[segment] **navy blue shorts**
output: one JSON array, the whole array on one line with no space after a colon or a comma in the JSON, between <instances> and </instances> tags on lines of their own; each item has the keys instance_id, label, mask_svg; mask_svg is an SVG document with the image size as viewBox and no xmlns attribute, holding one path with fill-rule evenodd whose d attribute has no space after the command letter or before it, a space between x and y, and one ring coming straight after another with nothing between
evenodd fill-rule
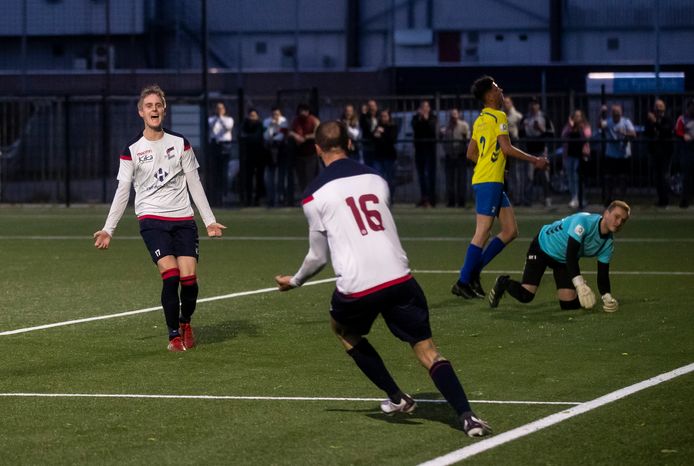
<instances>
[{"instance_id":1,"label":"navy blue shorts","mask_svg":"<svg viewBox=\"0 0 694 466\"><path fill-rule=\"evenodd\" d=\"M156 263L163 257L171 255L176 257L185 256L195 257L197 261L199 258L199 241L197 227L194 220L171 221L166 220L150 219L148 218L139 220L140 228L140 233L144 241L154 263Z\"/></svg>"},{"instance_id":2,"label":"navy blue shorts","mask_svg":"<svg viewBox=\"0 0 694 466\"><path fill-rule=\"evenodd\" d=\"M375 319L381 314L392 334L401 340L413 344L428 339L432 337L429 321L429 312L427 303L423 292L416 280L413 278L407 281L375 292L359 298L351 298L335 290L331 303L331 315L349 334L364 335L368 334Z\"/></svg>"}]
</instances>

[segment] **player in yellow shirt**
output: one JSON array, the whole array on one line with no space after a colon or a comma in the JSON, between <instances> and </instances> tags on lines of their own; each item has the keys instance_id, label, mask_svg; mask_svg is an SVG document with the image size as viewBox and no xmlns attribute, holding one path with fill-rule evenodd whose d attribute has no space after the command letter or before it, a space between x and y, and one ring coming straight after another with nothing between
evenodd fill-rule
<instances>
[{"instance_id":1,"label":"player in yellow shirt","mask_svg":"<svg viewBox=\"0 0 694 466\"><path fill-rule=\"evenodd\" d=\"M467 251L464 263L458 280L452 287L452 293L467 299L486 297L480 282L480 271L509 243L518 236L518 231L514 213L507 195L504 191L504 173L507 157L512 157L532 163L537 169L545 169L549 163L547 157L535 157L513 146L510 141L506 114L501 110L504 98L503 91L491 76L483 76L473 83L471 90L476 99L483 103L484 107L474 124L472 136L467 151L467 158L476 163L472 180L472 185L476 200L476 230ZM495 217L499 218L501 230L485 249Z\"/></svg>"}]
</instances>

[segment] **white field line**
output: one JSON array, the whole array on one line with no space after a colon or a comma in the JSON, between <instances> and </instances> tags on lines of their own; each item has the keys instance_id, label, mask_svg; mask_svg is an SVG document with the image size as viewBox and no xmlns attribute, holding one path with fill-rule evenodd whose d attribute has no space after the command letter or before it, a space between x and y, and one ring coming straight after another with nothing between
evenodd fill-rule
<instances>
[{"instance_id":1,"label":"white field line","mask_svg":"<svg viewBox=\"0 0 694 466\"><path fill-rule=\"evenodd\" d=\"M202 235L199 240L226 241L308 241L307 236L226 236L219 238L210 238ZM0 240L35 240L39 241L66 240L75 240L86 241L94 239L91 236L81 235L0 235ZM678 238L621 238L617 239L619 243L666 243L670 242L685 243L689 243L694 242L694 237ZM446 242L469 242L471 238L467 237L401 237L401 241ZM126 240L142 240L141 236L116 236L113 241ZM534 237L518 237L515 241L526 242L531 241Z\"/></svg>"},{"instance_id":2,"label":"white field line","mask_svg":"<svg viewBox=\"0 0 694 466\"><path fill-rule=\"evenodd\" d=\"M179 399L202 400L232 400L255 401L339 401L362 402L381 402L383 398L328 397L279 396L248 396L226 395L184 395L162 394L100 394L78 393L23 393L0 393L0 397L41 398L119 398L142 399ZM484 404L542 405L580 405L580 402L535 401L501 400L470 400L471 403ZM433 399L422 399L416 398L417 403L447 403L447 400Z\"/></svg>"},{"instance_id":3,"label":"white field line","mask_svg":"<svg viewBox=\"0 0 694 466\"><path fill-rule=\"evenodd\" d=\"M128 316L146 313L154 311L161 310L161 306L152 307L118 313L78 319L18 329L0 332L0 336L17 334L57 327L72 325L82 323ZM251 295L278 291L276 287L253 290L215 296L206 298L198 299L198 303L208 302L239 297ZM329 278L305 283L303 286L308 286L334 282L337 278Z\"/></svg>"},{"instance_id":4,"label":"white field line","mask_svg":"<svg viewBox=\"0 0 694 466\"><path fill-rule=\"evenodd\" d=\"M694 362L684 366L612 392L600 397L560 412L502 433L439 457L420 464L419 466L443 466L452 464L538 431L576 416L585 413L633 394L694 371Z\"/></svg>"},{"instance_id":5,"label":"white field line","mask_svg":"<svg viewBox=\"0 0 694 466\"><path fill-rule=\"evenodd\" d=\"M610 271L610 275L642 275L685 276L689 276L694 275L694 271L650 271L646 270L644 271ZM413 269L412 274L459 274L460 270L421 270ZM480 273L487 274L522 274L523 270L484 270ZM585 275L594 275L598 273L595 271L582 271L581 273ZM551 273L548 269L544 273Z\"/></svg>"},{"instance_id":6,"label":"white field line","mask_svg":"<svg viewBox=\"0 0 694 466\"><path fill-rule=\"evenodd\" d=\"M19 334L34 331L83 323L129 316L161 310L161 305L152 307L118 313L71 320L36 326L4 331L0 332L0 336ZM276 287L266 288L198 299L198 303L202 303L251 295L278 291ZM640 271L611 271L610 274L617 275L665 275L684 276L694 275L694 272ZM413 270L413 274L456 274L460 271L454 270ZM518 274L523 272L519 270L486 270L482 273L489 274ZM336 278L331 278L307 282L302 286L308 286L334 282ZM597 272L591 271L584 272L584 274L594 274Z\"/></svg>"}]
</instances>

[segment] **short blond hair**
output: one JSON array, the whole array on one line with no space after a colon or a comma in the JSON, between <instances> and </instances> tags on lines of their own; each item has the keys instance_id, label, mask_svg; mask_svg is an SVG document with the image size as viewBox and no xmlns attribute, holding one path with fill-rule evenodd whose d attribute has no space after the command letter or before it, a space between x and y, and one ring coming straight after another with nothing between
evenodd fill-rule
<instances>
[{"instance_id":1,"label":"short blond hair","mask_svg":"<svg viewBox=\"0 0 694 466\"><path fill-rule=\"evenodd\" d=\"M138 109L142 111L143 100L148 96L154 94L158 96L161 100L163 104L164 108L166 108L166 103L165 94L163 90L157 84L149 85L142 89L138 103Z\"/></svg>"},{"instance_id":2,"label":"short blond hair","mask_svg":"<svg viewBox=\"0 0 694 466\"><path fill-rule=\"evenodd\" d=\"M606 211L611 212L615 207L619 207L623 209L627 214L629 217L630 215L630 207L626 202L619 200L613 200L608 206Z\"/></svg>"}]
</instances>

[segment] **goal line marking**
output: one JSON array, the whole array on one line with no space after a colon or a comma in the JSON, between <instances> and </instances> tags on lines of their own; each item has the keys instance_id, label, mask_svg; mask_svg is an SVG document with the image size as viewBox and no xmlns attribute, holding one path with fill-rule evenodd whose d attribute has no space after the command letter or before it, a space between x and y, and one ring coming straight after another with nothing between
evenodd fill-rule
<instances>
[{"instance_id":1,"label":"goal line marking","mask_svg":"<svg viewBox=\"0 0 694 466\"><path fill-rule=\"evenodd\" d=\"M643 390L694 371L694 363L689 364L609 393L605 395L535 421L485 439L468 446L420 464L419 466L444 466L452 464L520 438L600 407L626 397Z\"/></svg>"}]
</instances>

